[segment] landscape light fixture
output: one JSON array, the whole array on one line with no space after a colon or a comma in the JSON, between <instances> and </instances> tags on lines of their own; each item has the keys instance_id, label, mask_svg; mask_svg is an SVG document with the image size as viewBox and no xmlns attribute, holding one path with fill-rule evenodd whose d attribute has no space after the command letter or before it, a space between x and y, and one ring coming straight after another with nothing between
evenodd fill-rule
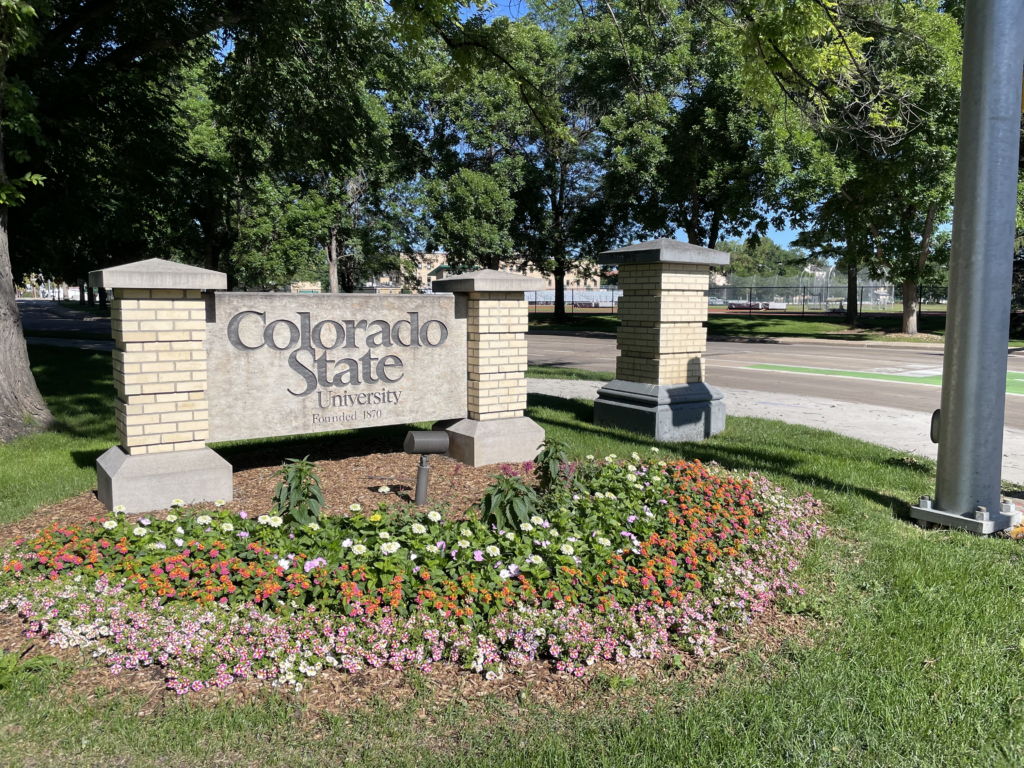
<instances>
[{"instance_id":1,"label":"landscape light fixture","mask_svg":"<svg viewBox=\"0 0 1024 768\"><path fill-rule=\"evenodd\" d=\"M449 434L444 431L409 431L405 439L403 448L406 453L420 456L420 462L418 468L414 504L419 507L427 504L429 473L429 454L446 454L449 449Z\"/></svg>"}]
</instances>

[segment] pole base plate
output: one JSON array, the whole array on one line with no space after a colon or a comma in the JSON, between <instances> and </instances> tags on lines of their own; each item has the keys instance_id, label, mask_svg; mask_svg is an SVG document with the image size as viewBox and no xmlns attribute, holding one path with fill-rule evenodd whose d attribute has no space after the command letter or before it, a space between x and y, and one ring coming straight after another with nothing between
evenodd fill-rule
<instances>
[{"instance_id":1,"label":"pole base plate","mask_svg":"<svg viewBox=\"0 0 1024 768\"><path fill-rule=\"evenodd\" d=\"M911 506L911 518L919 522L933 523L939 525L966 530L970 532L985 536L1020 525L1022 518L1022 512L1016 511L1010 515L1006 515L999 513L990 513L988 520L977 520L972 513L961 514L916 506Z\"/></svg>"}]
</instances>

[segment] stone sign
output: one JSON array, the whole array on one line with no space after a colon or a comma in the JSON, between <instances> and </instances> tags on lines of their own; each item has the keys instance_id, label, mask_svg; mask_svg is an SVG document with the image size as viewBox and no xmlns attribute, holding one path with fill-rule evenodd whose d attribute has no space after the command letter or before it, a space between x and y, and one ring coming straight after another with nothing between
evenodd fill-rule
<instances>
[{"instance_id":1,"label":"stone sign","mask_svg":"<svg viewBox=\"0 0 1024 768\"><path fill-rule=\"evenodd\" d=\"M466 318L456 318L454 295L297 295L281 293L216 293L207 297L206 353L208 362L209 442L324 432L383 425L464 418L467 414Z\"/></svg>"},{"instance_id":2,"label":"stone sign","mask_svg":"<svg viewBox=\"0 0 1024 768\"><path fill-rule=\"evenodd\" d=\"M543 288L543 281L490 269L433 283L435 295L334 295L228 292L224 273L156 259L91 272L89 285L113 290L112 318L115 407L118 443L97 459L98 497L108 508L121 507L130 514L166 509L176 500L191 503L232 499L232 467L206 443L254 438L329 432L376 426L431 421L450 435L449 456L473 466L535 458L545 431L524 414L527 307L523 291Z\"/></svg>"}]
</instances>

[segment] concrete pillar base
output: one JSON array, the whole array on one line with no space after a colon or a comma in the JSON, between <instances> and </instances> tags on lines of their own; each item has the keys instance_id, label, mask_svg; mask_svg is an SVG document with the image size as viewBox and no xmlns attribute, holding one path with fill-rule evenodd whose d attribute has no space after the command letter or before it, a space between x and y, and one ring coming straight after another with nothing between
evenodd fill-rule
<instances>
[{"instance_id":1,"label":"concrete pillar base","mask_svg":"<svg viewBox=\"0 0 1024 768\"><path fill-rule=\"evenodd\" d=\"M456 460L474 467L498 463L515 463L535 459L545 438L545 430L528 417L482 421L467 419L440 425L449 434L450 444L448 455Z\"/></svg>"},{"instance_id":2,"label":"concrete pillar base","mask_svg":"<svg viewBox=\"0 0 1024 768\"><path fill-rule=\"evenodd\" d=\"M97 460L98 498L109 510L121 504L128 515L167 509L176 498L188 504L220 500L230 501L233 497L232 466L210 448L156 454L128 455L119 447L112 447Z\"/></svg>"},{"instance_id":3,"label":"concrete pillar base","mask_svg":"<svg viewBox=\"0 0 1024 768\"><path fill-rule=\"evenodd\" d=\"M721 392L703 383L668 385L643 384L616 379L598 390L598 396L594 404L594 420L596 425L614 427L649 436L663 442L700 441L725 429L726 407Z\"/></svg>"}]
</instances>

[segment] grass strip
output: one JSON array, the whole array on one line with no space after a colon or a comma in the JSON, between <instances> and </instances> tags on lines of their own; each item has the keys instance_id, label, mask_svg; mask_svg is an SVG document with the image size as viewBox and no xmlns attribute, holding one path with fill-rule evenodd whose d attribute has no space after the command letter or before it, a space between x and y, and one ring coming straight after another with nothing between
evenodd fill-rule
<instances>
[{"instance_id":1,"label":"grass strip","mask_svg":"<svg viewBox=\"0 0 1024 768\"><path fill-rule=\"evenodd\" d=\"M748 367L754 369L829 376L838 376L843 377L941 386L942 382L942 375L918 376L832 369L824 369L768 364L756 364ZM1006 390L1008 394L1024 395L1024 374L1016 373L1008 373Z\"/></svg>"},{"instance_id":2,"label":"grass strip","mask_svg":"<svg viewBox=\"0 0 1024 768\"><path fill-rule=\"evenodd\" d=\"M526 373L526 378L571 380L600 381L612 381L616 375L612 372L591 371L584 369L564 367L528 366Z\"/></svg>"}]
</instances>

